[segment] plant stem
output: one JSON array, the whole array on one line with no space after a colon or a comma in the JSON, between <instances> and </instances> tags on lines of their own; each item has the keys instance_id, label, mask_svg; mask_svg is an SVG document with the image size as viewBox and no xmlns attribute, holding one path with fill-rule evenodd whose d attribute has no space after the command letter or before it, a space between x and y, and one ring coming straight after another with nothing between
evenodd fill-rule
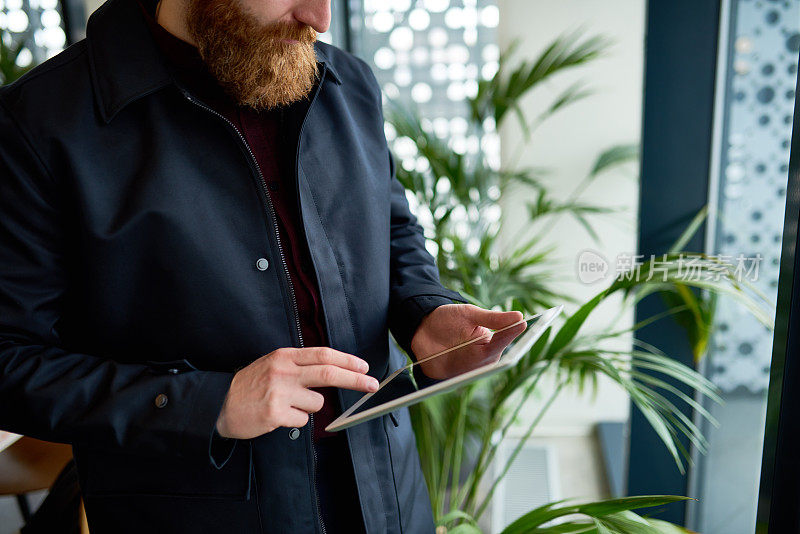
<instances>
[{"instance_id":1,"label":"plant stem","mask_svg":"<svg viewBox=\"0 0 800 534\"><path fill-rule=\"evenodd\" d=\"M450 427L446 438L442 461L440 468L439 481L441 492L440 499L438 499L436 512L438 517L442 516L445 512L446 490L449 484L450 478L451 458L455 448L456 436L457 432L456 430L459 425L458 418Z\"/></svg>"},{"instance_id":2,"label":"plant stem","mask_svg":"<svg viewBox=\"0 0 800 534\"><path fill-rule=\"evenodd\" d=\"M468 490L461 501L466 503L465 510L473 510L477 496L477 490L486 469L494 457L499 443L504 439L525 402L537 386L539 381L549 366L549 365L542 368L532 381L526 388L522 396L514 411L503 426L500 438L497 443L491 445L491 439L493 432L487 432L484 436L481 450L481 454L474 470L475 476L470 485ZM501 416L502 410L496 409L492 417L492 421Z\"/></svg>"},{"instance_id":3,"label":"plant stem","mask_svg":"<svg viewBox=\"0 0 800 534\"><path fill-rule=\"evenodd\" d=\"M481 517L489 503L499 483L507 473L522 448L529 438L536 426L541 420L543 416L548 410L563 388L565 382L560 382L545 404L539 412L522 437L507 460L502 471L494 481L486 496L478 507L476 513L472 515L476 520Z\"/></svg>"},{"instance_id":4,"label":"plant stem","mask_svg":"<svg viewBox=\"0 0 800 534\"><path fill-rule=\"evenodd\" d=\"M545 371L550 367L547 365L541 369L532 382L525 389L521 398L512 414L506 422L501 432L501 436L497 443L493 445L487 458L487 463L492 461L496 452L499 442L503 440L507 435L523 406L535 389L543 375L544 377Z\"/></svg>"},{"instance_id":5,"label":"plant stem","mask_svg":"<svg viewBox=\"0 0 800 534\"><path fill-rule=\"evenodd\" d=\"M450 510L455 509L458 503L460 474L463 452L467 408L472 397L471 392L473 390L469 390L460 398L458 420L456 430L455 451L451 468L452 483L450 485Z\"/></svg>"},{"instance_id":6,"label":"plant stem","mask_svg":"<svg viewBox=\"0 0 800 534\"><path fill-rule=\"evenodd\" d=\"M591 181L592 176L590 175L583 178L583 179L570 194L564 204L569 205L576 201L586 189ZM551 216L549 223L542 228L538 235L545 235L550 234L561 216L566 212L564 211L559 211Z\"/></svg>"}]
</instances>

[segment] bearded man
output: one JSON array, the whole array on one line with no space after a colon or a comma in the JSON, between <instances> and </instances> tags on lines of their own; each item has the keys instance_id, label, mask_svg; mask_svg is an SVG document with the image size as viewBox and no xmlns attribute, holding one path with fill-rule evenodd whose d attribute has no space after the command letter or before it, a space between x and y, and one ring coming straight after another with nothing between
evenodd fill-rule
<instances>
[{"instance_id":1,"label":"bearded man","mask_svg":"<svg viewBox=\"0 0 800 534\"><path fill-rule=\"evenodd\" d=\"M419 225L411 213L384 136L380 88L366 63L315 38L330 26L330 0L160 0L108 0L88 20L87 36L0 91L0 429L72 444L90 529L93 534L136 532L319 532L420 533L433 531L432 515L408 413L405 409L334 434L323 431L329 422L404 361L388 334L412 357L424 356L521 319L521 313L484 311L442 286ZM444 379L432 361L422 374Z\"/></svg>"}]
</instances>

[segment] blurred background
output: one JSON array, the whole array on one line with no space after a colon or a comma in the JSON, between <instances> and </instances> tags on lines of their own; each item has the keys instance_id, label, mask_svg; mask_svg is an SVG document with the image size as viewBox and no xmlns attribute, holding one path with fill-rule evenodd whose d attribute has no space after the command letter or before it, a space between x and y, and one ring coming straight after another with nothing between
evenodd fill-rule
<instances>
[{"instance_id":1,"label":"blurred background","mask_svg":"<svg viewBox=\"0 0 800 534\"><path fill-rule=\"evenodd\" d=\"M449 478L429 485L438 519L457 508L472 518L443 524L497 533L535 508L563 499L589 502L629 495L687 495L698 500L657 505L645 512L698 532L732 534L754 532L772 346L771 320L776 300L800 39L800 0L333 0L333 26L320 39L350 51L369 63L383 89L387 136L412 207L425 228L445 282L483 305L535 311L564 301L575 332L562 347L552 338L529 359L529 374L515 381L479 386L454 422L461 434L425 426L434 405L412 411L419 441L440 451L455 443L465 449L465 459L422 459L426 474L446 468ZM84 37L86 18L102 2L91 0L0 0L4 82ZM46 495L47 475L36 489L1 482L23 468L42 471L15 443L0 453L0 534L17 531ZM702 257L710 285L687 283L672 271L666 284L657 277L608 294L586 309L619 276L653 269L657 255L681 251ZM747 291L733 283L734 268L746 265ZM610 530L624 532L624 524L611 522Z\"/></svg>"}]
</instances>

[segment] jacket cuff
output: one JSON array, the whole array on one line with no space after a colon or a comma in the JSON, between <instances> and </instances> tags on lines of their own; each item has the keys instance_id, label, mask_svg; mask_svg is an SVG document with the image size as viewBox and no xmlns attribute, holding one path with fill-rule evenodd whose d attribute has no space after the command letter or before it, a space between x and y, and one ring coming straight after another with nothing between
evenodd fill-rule
<instances>
[{"instance_id":1,"label":"jacket cuff","mask_svg":"<svg viewBox=\"0 0 800 534\"><path fill-rule=\"evenodd\" d=\"M182 452L185 457L196 458L209 463L219 469L230 457L233 451L233 445L227 444L223 447L218 447L225 438L220 437L215 443L216 423L233 379L233 373L213 372L203 372L204 376L195 391L191 410L184 427Z\"/></svg>"},{"instance_id":2,"label":"jacket cuff","mask_svg":"<svg viewBox=\"0 0 800 534\"><path fill-rule=\"evenodd\" d=\"M215 425L212 431L209 447L209 455L211 463L216 469L221 469L231 457L238 441L237 439L223 437L218 432Z\"/></svg>"},{"instance_id":3,"label":"jacket cuff","mask_svg":"<svg viewBox=\"0 0 800 534\"><path fill-rule=\"evenodd\" d=\"M414 365L412 368L412 373L417 389L422 389L436 384L443 381L445 379L436 379L429 377L424 373L419 365Z\"/></svg>"},{"instance_id":4,"label":"jacket cuff","mask_svg":"<svg viewBox=\"0 0 800 534\"><path fill-rule=\"evenodd\" d=\"M406 298L395 307L390 318L390 326L393 335L399 346L416 362L416 357L411 349L411 342L415 333L425 316L441 305L451 304L455 301L466 302L457 292L446 290L440 293L419 295Z\"/></svg>"}]
</instances>

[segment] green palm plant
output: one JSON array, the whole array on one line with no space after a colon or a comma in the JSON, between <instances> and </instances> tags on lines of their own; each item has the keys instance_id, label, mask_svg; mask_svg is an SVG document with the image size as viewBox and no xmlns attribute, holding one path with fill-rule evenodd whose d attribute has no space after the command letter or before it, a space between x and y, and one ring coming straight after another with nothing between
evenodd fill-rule
<instances>
[{"instance_id":1,"label":"green palm plant","mask_svg":"<svg viewBox=\"0 0 800 534\"><path fill-rule=\"evenodd\" d=\"M686 533L686 530L664 521L640 516L632 511L639 508L659 506L685 500L685 497L665 496L648 496L606 500L598 502L577 504L567 504L563 501L550 503L532 510L515 521L504 530L504 534L526 534L530 533L543 534L605 534L617 532L673 534ZM463 520L461 524L449 530L450 534L480 534L481 530L473 519L457 510L448 514L444 521ZM570 516L581 518L576 521L559 521Z\"/></svg>"},{"instance_id":2,"label":"green palm plant","mask_svg":"<svg viewBox=\"0 0 800 534\"><path fill-rule=\"evenodd\" d=\"M547 189L548 169L516 167L516 156L508 167L494 168L482 158L456 153L429 131L416 112L392 105L386 117L399 137L408 138L427 165L410 169L398 164L397 176L417 205L416 210L437 261L443 283L458 290L473 303L488 308L517 309L528 315L559 302L571 301L578 309L560 324L549 329L516 367L452 393L435 397L410 408L417 442L437 524L447 532L479 532L478 521L485 514L496 488L556 397L571 391L594 390L602 376L622 387L656 432L682 472L690 458L682 439L703 452L707 443L696 423L683 412L688 408L716 424L701 402L673 385L674 379L710 400L720 402L715 386L699 373L652 346L634 339L630 350L614 350L643 326L671 317L684 327L696 358L704 355L710 334L716 296L727 293L745 305L762 323L771 326L767 299L736 277L735 266L704 254L681 251L706 218L705 210L697 215L680 238L665 254L634 265L582 305L557 289L558 268L554 249L543 244L559 217L572 216L595 238L593 220L619 209L594 205L581 199L586 187L613 169L637 160L638 146L618 145L601 152L591 170L564 200L555 200ZM606 54L611 43L602 37L581 38L574 32L557 38L533 61L523 61L511 69L508 62L517 44L502 54L495 77L480 82L477 94L469 100L470 128L478 132L488 118L497 126L514 116L523 129L521 147L534 135L538 126L593 91L578 83L555 97L544 113L529 122L519 101L559 73L584 65ZM630 533L686 532L680 527L634 514L636 508L666 505L683 497L645 496L580 504L552 503L530 512L504 530L504 534L565 532ZM615 322L599 332L588 329L587 320L608 299L621 299L625 309L656 293L669 305L667 311L627 328L618 328ZM504 222L497 200L513 187L529 190L528 219L510 242L521 243L505 251L499 244ZM511 454L495 469L499 445L519 423L521 407L543 391L543 383L550 384L537 415L527 422ZM695 277L686 278L686 266L691 264Z\"/></svg>"},{"instance_id":3,"label":"green palm plant","mask_svg":"<svg viewBox=\"0 0 800 534\"><path fill-rule=\"evenodd\" d=\"M9 32L0 32L0 85L11 83L33 67L33 64L23 67L17 66L17 60L20 54L25 47L26 41L22 38L17 44L13 44Z\"/></svg>"}]
</instances>

